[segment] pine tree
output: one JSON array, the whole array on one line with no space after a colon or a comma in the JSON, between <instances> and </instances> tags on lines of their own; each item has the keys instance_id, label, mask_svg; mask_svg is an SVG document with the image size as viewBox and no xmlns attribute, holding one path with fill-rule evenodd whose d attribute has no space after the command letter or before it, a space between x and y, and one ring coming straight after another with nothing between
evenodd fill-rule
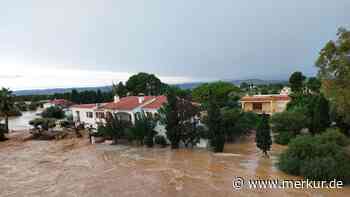
<instances>
[{"instance_id":1,"label":"pine tree","mask_svg":"<svg viewBox=\"0 0 350 197\"><path fill-rule=\"evenodd\" d=\"M267 153L271 148L272 142L268 117L266 114L263 114L261 119L258 125L256 133L256 141L257 147L261 150L262 150L266 157L267 155L268 157Z\"/></svg>"}]
</instances>

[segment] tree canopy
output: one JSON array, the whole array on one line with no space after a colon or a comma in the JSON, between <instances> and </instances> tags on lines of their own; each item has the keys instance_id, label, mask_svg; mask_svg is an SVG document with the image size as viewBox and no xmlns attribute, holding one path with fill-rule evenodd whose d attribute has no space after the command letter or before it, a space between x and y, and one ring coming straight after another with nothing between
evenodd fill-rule
<instances>
[{"instance_id":1,"label":"tree canopy","mask_svg":"<svg viewBox=\"0 0 350 197\"><path fill-rule=\"evenodd\" d=\"M322 89L326 95L329 99L336 106L337 112L343 119L345 123L350 124L350 58L350 31L344 28L339 28L337 35L337 41L329 41L320 52L319 56L316 62L316 65L319 69L318 74L322 81Z\"/></svg>"},{"instance_id":2,"label":"tree canopy","mask_svg":"<svg viewBox=\"0 0 350 197\"><path fill-rule=\"evenodd\" d=\"M178 92L176 88L169 88L167 94L167 104L162 108L160 110L162 120L161 120L164 125L165 123L166 133L167 137L171 143L171 148L175 149L179 147L179 143L182 142L186 147L189 145L195 145L199 140L201 134L201 130L196 119L199 115L199 107L194 105L191 101L185 98L181 97L177 95Z\"/></svg>"},{"instance_id":3,"label":"tree canopy","mask_svg":"<svg viewBox=\"0 0 350 197\"><path fill-rule=\"evenodd\" d=\"M211 90L213 95L216 99L217 104L221 107L225 106L231 102L236 102L239 100L241 92L240 88L236 86L231 83L222 81L217 81L219 82L207 83L203 84L195 88L192 92L192 96L193 100L201 103L205 105L207 105L209 101L209 90Z\"/></svg>"},{"instance_id":4,"label":"tree canopy","mask_svg":"<svg viewBox=\"0 0 350 197\"><path fill-rule=\"evenodd\" d=\"M46 108L41 114L43 118L50 118L61 119L65 117L65 114L61 107L56 106L53 106Z\"/></svg>"},{"instance_id":5,"label":"tree canopy","mask_svg":"<svg viewBox=\"0 0 350 197\"><path fill-rule=\"evenodd\" d=\"M306 78L302 73L303 72L294 72L290 77L289 79L289 83L291 87L291 89L294 93L301 92L303 89L303 85Z\"/></svg>"},{"instance_id":6,"label":"tree canopy","mask_svg":"<svg viewBox=\"0 0 350 197\"><path fill-rule=\"evenodd\" d=\"M223 120L221 112L219 106L215 97L212 93L211 88L209 91L208 116L208 118L207 125L209 129L211 144L214 148L214 152L223 152L224 148L225 139L225 135L223 127Z\"/></svg>"},{"instance_id":7,"label":"tree canopy","mask_svg":"<svg viewBox=\"0 0 350 197\"><path fill-rule=\"evenodd\" d=\"M150 74L141 72L137 74L130 77L126 83L126 87L129 92L133 95L138 95L141 93L145 95L158 95L163 94L165 90L167 85L162 83L160 79L158 78L153 74Z\"/></svg>"},{"instance_id":8,"label":"tree canopy","mask_svg":"<svg viewBox=\"0 0 350 197\"><path fill-rule=\"evenodd\" d=\"M125 85L121 82L117 83L119 84L114 84L112 85L112 89L113 95L118 95L119 97L123 97L127 96L128 91Z\"/></svg>"}]
</instances>

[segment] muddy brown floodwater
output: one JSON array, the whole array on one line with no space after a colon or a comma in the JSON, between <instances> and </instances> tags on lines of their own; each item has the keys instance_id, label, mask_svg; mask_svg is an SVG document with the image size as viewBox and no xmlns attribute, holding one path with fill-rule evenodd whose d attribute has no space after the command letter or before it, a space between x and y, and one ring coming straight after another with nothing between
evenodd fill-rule
<instances>
[{"instance_id":1,"label":"muddy brown floodwater","mask_svg":"<svg viewBox=\"0 0 350 197\"><path fill-rule=\"evenodd\" d=\"M14 138L8 141L0 143L0 197L31 196L59 197L72 196L97 197L103 196L134 197L142 196L163 197L167 196L176 197L188 197L254 196L333 196L341 197L350 196L350 187L339 189L312 189L306 190L288 189L284 190L278 189L273 190L261 189L250 190L245 188L235 192L232 188L232 179L237 176L248 178L261 179L265 178L276 179L301 179L297 177L289 176L279 171L275 166L277 156L285 147L273 145L270 159L264 158L256 148L252 138L236 144L229 144L225 146L225 154L214 154L206 150L193 150L185 149L175 150L156 148L152 149L119 145L115 146L107 145L89 145L87 139L70 139L58 141L22 141L18 138Z\"/></svg>"}]
</instances>

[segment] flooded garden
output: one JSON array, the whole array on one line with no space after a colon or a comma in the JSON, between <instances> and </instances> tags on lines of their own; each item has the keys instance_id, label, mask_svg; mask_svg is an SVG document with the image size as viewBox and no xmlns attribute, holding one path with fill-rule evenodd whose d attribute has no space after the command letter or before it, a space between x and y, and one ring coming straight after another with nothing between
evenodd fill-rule
<instances>
[{"instance_id":1,"label":"flooded garden","mask_svg":"<svg viewBox=\"0 0 350 197\"><path fill-rule=\"evenodd\" d=\"M0 179L2 183L0 187L0 196L12 197L17 196L150 196L226 196L342 196L348 196L350 190L348 186L341 189L311 189L307 190L289 189L268 189L253 189L243 188L236 192L231 185L234 177L239 176L245 179L273 179L288 180L301 178L287 175L276 168L277 156L286 147L273 144L269 159L265 157L258 151L254 142L254 137L249 138L233 144L226 144L224 153L213 153L205 149L186 149L172 150L168 148L147 148L134 146L101 144L91 145L87 138L73 139L68 139L57 141L45 141L33 140L23 141L27 132L11 133L11 139L0 144Z\"/></svg>"},{"instance_id":2,"label":"flooded garden","mask_svg":"<svg viewBox=\"0 0 350 197\"><path fill-rule=\"evenodd\" d=\"M10 131L17 131L30 129L29 121L34 119L40 117L38 114L43 110L40 109L36 111L28 111L22 112L22 115L20 116L15 116L9 117L9 127Z\"/></svg>"}]
</instances>

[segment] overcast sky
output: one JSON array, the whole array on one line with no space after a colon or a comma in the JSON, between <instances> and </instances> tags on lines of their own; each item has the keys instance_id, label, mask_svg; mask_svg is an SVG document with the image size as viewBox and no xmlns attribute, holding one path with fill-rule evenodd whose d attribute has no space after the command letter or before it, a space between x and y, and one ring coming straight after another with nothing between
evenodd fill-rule
<instances>
[{"instance_id":1,"label":"overcast sky","mask_svg":"<svg viewBox=\"0 0 350 197\"><path fill-rule=\"evenodd\" d=\"M55 0L1 0L0 13L0 85L16 89L46 88L53 87L69 87L109 85L113 81L125 80L132 74L143 71L157 74L165 82L173 83L203 80L261 78L266 79L285 79L292 71L299 70L309 75L316 74L314 63L320 50L328 40L335 38L337 28L341 26L349 27L350 19L350 0L235 0Z\"/></svg>"}]
</instances>

